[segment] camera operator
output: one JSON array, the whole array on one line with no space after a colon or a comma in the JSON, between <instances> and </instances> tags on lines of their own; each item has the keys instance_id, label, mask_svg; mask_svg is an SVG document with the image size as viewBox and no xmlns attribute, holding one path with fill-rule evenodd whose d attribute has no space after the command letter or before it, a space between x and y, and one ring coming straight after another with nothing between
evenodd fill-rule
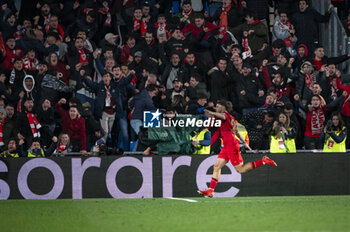
<instances>
[{"instance_id":1,"label":"camera operator","mask_svg":"<svg viewBox=\"0 0 350 232\"><path fill-rule=\"evenodd\" d=\"M107 146L106 141L102 138L101 138L96 141L95 146L92 147L91 151L93 156L97 156L116 155L121 155L125 152L123 150L115 147L111 147Z\"/></svg>"},{"instance_id":2,"label":"camera operator","mask_svg":"<svg viewBox=\"0 0 350 232\"><path fill-rule=\"evenodd\" d=\"M320 138L320 141L324 143L323 150L323 152L346 152L346 145L347 129L344 122L341 117L341 116L338 112L334 112L331 117L331 118L327 123Z\"/></svg>"},{"instance_id":3,"label":"camera operator","mask_svg":"<svg viewBox=\"0 0 350 232\"><path fill-rule=\"evenodd\" d=\"M270 137L271 140L270 145L270 152L273 153L295 153L296 151L295 141L296 135L296 131L295 126L292 124L288 115L282 112L281 112L278 117L276 121L274 122Z\"/></svg>"}]
</instances>

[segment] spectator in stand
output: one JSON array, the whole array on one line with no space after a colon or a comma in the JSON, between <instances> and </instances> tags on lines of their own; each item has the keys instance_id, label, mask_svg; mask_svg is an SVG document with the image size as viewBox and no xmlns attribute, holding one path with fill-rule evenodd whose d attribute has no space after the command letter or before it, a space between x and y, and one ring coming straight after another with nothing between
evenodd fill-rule
<instances>
[{"instance_id":1,"label":"spectator in stand","mask_svg":"<svg viewBox=\"0 0 350 232\"><path fill-rule=\"evenodd\" d=\"M34 112L33 113L34 105L34 101L30 98L24 98L23 101L23 105L24 107L22 111L17 115L17 119L16 123L18 131L17 135L19 140L23 139L24 141L25 139L25 146L28 147L32 144L33 140L33 138L40 138L40 132L41 126Z\"/></svg>"},{"instance_id":2,"label":"spectator in stand","mask_svg":"<svg viewBox=\"0 0 350 232\"><path fill-rule=\"evenodd\" d=\"M312 59L314 63L316 66L317 71L319 71L323 65L332 64L338 64L343 62L349 59L350 57L350 52L349 54L341 55L342 56L328 58L324 53L324 48L321 46L317 46L314 52L314 56L315 55Z\"/></svg>"},{"instance_id":3,"label":"spectator in stand","mask_svg":"<svg viewBox=\"0 0 350 232\"><path fill-rule=\"evenodd\" d=\"M18 158L21 154L19 149L17 149L16 139L11 138L8 142L6 146L7 148L6 150L1 152L0 154L0 158ZM19 145L21 146L24 142L23 140L20 140Z\"/></svg>"},{"instance_id":4,"label":"spectator in stand","mask_svg":"<svg viewBox=\"0 0 350 232\"><path fill-rule=\"evenodd\" d=\"M59 34L59 40L62 41L64 40L65 36L64 31L62 27L59 23L58 16L56 15L51 15L48 23L46 24L45 28L45 32L48 32L49 30L58 32Z\"/></svg>"},{"instance_id":5,"label":"spectator in stand","mask_svg":"<svg viewBox=\"0 0 350 232\"><path fill-rule=\"evenodd\" d=\"M55 149L57 145L57 137L53 136L55 137L52 137L52 142L50 146L47 150L44 150L41 146L40 139L36 138L33 141L29 149L25 152L22 146L21 147L20 149L22 150L22 156L26 156L31 158L38 157L46 157L51 156Z\"/></svg>"},{"instance_id":6,"label":"spectator in stand","mask_svg":"<svg viewBox=\"0 0 350 232\"><path fill-rule=\"evenodd\" d=\"M186 91L186 95L189 99L189 101L197 100L196 99L198 94L200 94L204 95L208 98L209 98L209 94L206 90L206 84L202 81L200 81L200 77L199 74L195 73L191 76L188 86L185 82L185 86L187 87Z\"/></svg>"},{"instance_id":7,"label":"spectator in stand","mask_svg":"<svg viewBox=\"0 0 350 232\"><path fill-rule=\"evenodd\" d=\"M254 70L252 66L249 62L248 63L247 61L243 63L241 74L238 75L240 76L234 79L238 81L235 84L235 90L236 94L238 97L238 105L240 109L241 110L262 105L264 101L264 92L262 84L258 78L257 77L255 72L251 71Z\"/></svg>"},{"instance_id":8,"label":"spectator in stand","mask_svg":"<svg viewBox=\"0 0 350 232\"><path fill-rule=\"evenodd\" d=\"M346 152L346 145L347 129L344 122L341 117L341 115L337 112L333 112L331 118L327 123L320 138L320 143L323 143L323 152L334 152L338 153L342 152Z\"/></svg>"},{"instance_id":9,"label":"spectator in stand","mask_svg":"<svg viewBox=\"0 0 350 232\"><path fill-rule=\"evenodd\" d=\"M59 72L58 73L56 69L51 69L45 75L42 80L41 85L42 89L41 90L41 96L45 99L49 100L53 106L62 96L68 96L72 93L75 88L74 86L67 86L60 78L61 76Z\"/></svg>"},{"instance_id":10,"label":"spectator in stand","mask_svg":"<svg viewBox=\"0 0 350 232\"><path fill-rule=\"evenodd\" d=\"M17 30L17 18L15 14L13 13L8 14L5 19L4 21L4 15L7 8L7 4L3 4L1 5L0 14L0 31L2 31L3 35L4 38L8 38L9 36L13 36L14 34Z\"/></svg>"},{"instance_id":11,"label":"spectator in stand","mask_svg":"<svg viewBox=\"0 0 350 232\"><path fill-rule=\"evenodd\" d=\"M295 100L301 102L301 104L305 105L307 104L309 99L311 99L312 93L312 85L317 82L317 76L318 74L313 65L308 61L306 61L301 65L301 69L298 73L294 74L296 75L296 87L297 93L294 97Z\"/></svg>"},{"instance_id":12,"label":"spectator in stand","mask_svg":"<svg viewBox=\"0 0 350 232\"><path fill-rule=\"evenodd\" d=\"M210 150L211 146L211 133L206 127L202 126L201 128L198 128L198 130L193 132L190 137L194 151L192 154L200 155L202 154L207 155L211 154ZM204 119L199 119L202 120Z\"/></svg>"},{"instance_id":13,"label":"spectator in stand","mask_svg":"<svg viewBox=\"0 0 350 232\"><path fill-rule=\"evenodd\" d=\"M295 35L295 30L293 26L290 22L287 15L286 11L282 10L279 10L279 17L275 17L275 22L273 28L273 35L274 35L276 39L281 39L284 41L287 48L290 53L291 53L295 43L296 43L297 39Z\"/></svg>"},{"instance_id":14,"label":"spectator in stand","mask_svg":"<svg viewBox=\"0 0 350 232\"><path fill-rule=\"evenodd\" d=\"M272 128L273 123L275 116L275 114L271 111L264 111L260 110L262 111L256 111L243 115L243 116L240 121L241 124L244 125L248 133L249 139L249 144L252 149L265 150L269 149L269 135Z\"/></svg>"},{"instance_id":15,"label":"spectator in stand","mask_svg":"<svg viewBox=\"0 0 350 232\"><path fill-rule=\"evenodd\" d=\"M173 30L171 34L171 38L167 41L159 41L160 45L160 57L162 57L162 55L166 57L170 57L173 53L177 52L180 56L182 58L186 57L185 56L185 52L188 48L188 39L187 41L179 26L178 26L173 29Z\"/></svg>"},{"instance_id":16,"label":"spectator in stand","mask_svg":"<svg viewBox=\"0 0 350 232\"><path fill-rule=\"evenodd\" d=\"M294 72L298 72L300 69L301 65L305 62L309 60L309 56L308 49L305 44L299 44L297 48L297 53L295 57L295 61L293 63L293 68Z\"/></svg>"},{"instance_id":17,"label":"spectator in stand","mask_svg":"<svg viewBox=\"0 0 350 232\"><path fill-rule=\"evenodd\" d=\"M147 88L142 91L137 95L134 96L130 102L130 107L132 110L131 119L130 124L137 136L140 131L140 128L143 124L143 116L144 116L143 112L146 111L152 110L156 110L156 108L153 103L152 98L156 96L158 94L158 90L157 86L153 85L149 85ZM137 147L137 142L134 147L134 151L136 151Z\"/></svg>"},{"instance_id":18,"label":"spectator in stand","mask_svg":"<svg viewBox=\"0 0 350 232\"><path fill-rule=\"evenodd\" d=\"M68 64L70 67L74 67L78 64L81 64L86 73L90 75L92 74L94 69L93 66L93 59L92 55L88 50L84 49L84 40L80 37L76 37L74 43L73 47L70 48L68 54Z\"/></svg>"},{"instance_id":19,"label":"spectator in stand","mask_svg":"<svg viewBox=\"0 0 350 232\"><path fill-rule=\"evenodd\" d=\"M310 6L310 0L299 0L299 6L298 10L295 14L290 17L290 21L295 28L295 35L297 38L299 43L305 44L308 48L311 54L315 49L315 44L319 44L319 35L318 28L320 23L324 23L329 22L331 9L333 8L333 5L329 5L328 10L325 15L322 15Z\"/></svg>"},{"instance_id":20,"label":"spectator in stand","mask_svg":"<svg viewBox=\"0 0 350 232\"><path fill-rule=\"evenodd\" d=\"M126 5L128 1L129 0L123 0L122 10L121 11L121 15L123 19L127 26L128 32L134 33L137 37L139 37L141 36L141 32L142 14L142 9L138 7L133 9L133 17L131 17L127 14L126 9Z\"/></svg>"},{"instance_id":21,"label":"spectator in stand","mask_svg":"<svg viewBox=\"0 0 350 232\"><path fill-rule=\"evenodd\" d=\"M34 48L29 48L27 51L25 56L23 60L23 69L26 71L35 71L38 67L39 62L37 58L36 57L36 53Z\"/></svg>"},{"instance_id":22,"label":"spectator in stand","mask_svg":"<svg viewBox=\"0 0 350 232\"><path fill-rule=\"evenodd\" d=\"M283 112L278 115L277 119L273 124L273 125L270 137L271 138L270 147L270 152L273 153L295 153L296 151L295 139L296 137L296 131L295 127L292 122L291 124L290 118Z\"/></svg>"},{"instance_id":23,"label":"spectator in stand","mask_svg":"<svg viewBox=\"0 0 350 232\"><path fill-rule=\"evenodd\" d=\"M57 54L55 53L50 53L48 56L48 68L51 69L53 68L56 69L60 80L64 82L67 86L69 85L70 73L70 67L59 61L59 58Z\"/></svg>"},{"instance_id":24,"label":"spectator in stand","mask_svg":"<svg viewBox=\"0 0 350 232\"><path fill-rule=\"evenodd\" d=\"M182 4L182 10L174 16L177 17L178 17L180 21L180 28L184 28L187 25L193 22L194 22L194 13L192 7L191 0L184 0Z\"/></svg>"},{"instance_id":25,"label":"spectator in stand","mask_svg":"<svg viewBox=\"0 0 350 232\"><path fill-rule=\"evenodd\" d=\"M194 75L196 73L198 73L200 78L199 80L203 82L207 80L206 75L208 71L208 69L196 55L191 51L189 51L186 55L184 62L185 68L188 70L184 73L188 75L186 76L184 76L183 80L184 84L189 83L190 79L190 77Z\"/></svg>"},{"instance_id":26,"label":"spectator in stand","mask_svg":"<svg viewBox=\"0 0 350 232\"><path fill-rule=\"evenodd\" d=\"M136 40L134 35L131 34L127 36L126 44L120 47L122 48L120 57L119 58L119 63L122 64L127 64L127 65L131 63L133 59L133 55L137 50L138 48L134 45L136 45Z\"/></svg>"},{"instance_id":27,"label":"spectator in stand","mask_svg":"<svg viewBox=\"0 0 350 232\"><path fill-rule=\"evenodd\" d=\"M232 0L223 0L222 3L223 1L222 7L221 7L216 10L214 15L210 19L211 22L218 22L217 24L220 29L221 32L227 31L229 28L233 28L240 25L242 23L243 17L243 11L239 10L233 3L232 5Z\"/></svg>"},{"instance_id":28,"label":"spectator in stand","mask_svg":"<svg viewBox=\"0 0 350 232\"><path fill-rule=\"evenodd\" d=\"M144 52L144 58L146 59L154 62L153 65L158 65L159 53L159 45L158 41L154 38L153 34L151 31L147 31L144 35L144 41L140 42L139 45L141 51Z\"/></svg>"},{"instance_id":29,"label":"spectator in stand","mask_svg":"<svg viewBox=\"0 0 350 232\"><path fill-rule=\"evenodd\" d=\"M37 86L35 82L34 77L31 75L26 75L23 80L22 86L21 88L16 91L18 91L16 95L20 96L20 98L24 98L23 97L32 99L34 103L34 104L38 104L40 99L40 87Z\"/></svg>"},{"instance_id":30,"label":"spectator in stand","mask_svg":"<svg viewBox=\"0 0 350 232\"><path fill-rule=\"evenodd\" d=\"M60 154L60 156L65 156L71 152L72 150L72 148L70 142L70 138L68 132L62 131L59 136L58 139L58 145L54 152L52 153L56 154Z\"/></svg>"},{"instance_id":31,"label":"spectator in stand","mask_svg":"<svg viewBox=\"0 0 350 232\"><path fill-rule=\"evenodd\" d=\"M95 104L95 112L96 118L100 120L101 126L104 132L103 138L106 142L109 135L110 136L115 119L115 115L116 111L121 111L120 93L119 93L116 82L111 82L112 78L112 74L107 72L103 74L102 81L96 83L92 81L85 77L83 77L83 81L89 86L96 95Z\"/></svg>"},{"instance_id":32,"label":"spectator in stand","mask_svg":"<svg viewBox=\"0 0 350 232\"><path fill-rule=\"evenodd\" d=\"M306 124L304 142L305 149L321 149L320 139L323 129L324 122L326 121L326 113L338 108L340 103L344 97L343 95L325 106L321 106L321 98L317 95L313 95L311 99L311 103L306 107L299 105L306 113ZM344 92L344 96L345 94L347 92Z\"/></svg>"},{"instance_id":33,"label":"spectator in stand","mask_svg":"<svg viewBox=\"0 0 350 232\"><path fill-rule=\"evenodd\" d=\"M41 139L42 137L41 143L47 148L50 144L50 138L52 138L54 134L54 131L56 127L56 124L54 114L55 112L53 107L51 107L51 103L48 99L44 99L39 107L37 107L37 118L41 125L42 126L41 131Z\"/></svg>"},{"instance_id":34,"label":"spectator in stand","mask_svg":"<svg viewBox=\"0 0 350 232\"><path fill-rule=\"evenodd\" d=\"M35 27L40 26L37 28L42 29L46 28L45 27L49 22L51 15L51 8L49 4L49 3L46 2L41 5L36 5L39 6L40 10L40 13L35 16L34 19L34 25Z\"/></svg>"},{"instance_id":35,"label":"spectator in stand","mask_svg":"<svg viewBox=\"0 0 350 232\"><path fill-rule=\"evenodd\" d=\"M211 32L217 28L217 26L207 21L205 21L204 15L200 13L196 13L195 16L194 22L189 24L184 28L182 29L182 33L186 35L191 33L191 38L193 39L199 37L202 39L198 39L198 41L205 40L203 41L207 40Z\"/></svg>"},{"instance_id":36,"label":"spectator in stand","mask_svg":"<svg viewBox=\"0 0 350 232\"><path fill-rule=\"evenodd\" d=\"M87 12L85 17L77 19L74 23L69 26L68 25L67 31L70 38L73 38L76 34L78 30L84 29L86 32L87 39L92 40L96 35L98 31L98 29L97 24L95 20L97 15L96 16L96 12L92 9Z\"/></svg>"},{"instance_id":37,"label":"spectator in stand","mask_svg":"<svg viewBox=\"0 0 350 232\"><path fill-rule=\"evenodd\" d=\"M4 120L1 124L2 130L2 135L3 141L6 145L9 142L10 138L16 138L17 134L17 129L16 120L14 116L14 111L15 113L14 106L10 104L7 104L5 108L5 113L6 117ZM1 111L3 110L1 109L0 109Z\"/></svg>"},{"instance_id":38,"label":"spectator in stand","mask_svg":"<svg viewBox=\"0 0 350 232\"><path fill-rule=\"evenodd\" d=\"M57 102L55 107L57 112L59 113L62 119L62 128L63 130L68 132L71 139L72 149L73 152L81 152L82 154L86 154L87 148L86 142L85 119L82 117L80 115L76 105L73 105L69 106L69 111L63 109L62 105L67 103L66 99L62 98Z\"/></svg>"},{"instance_id":39,"label":"spectator in stand","mask_svg":"<svg viewBox=\"0 0 350 232\"><path fill-rule=\"evenodd\" d=\"M272 76L272 80L271 78L266 65L267 65L268 60L264 60L262 64L262 69L264 81L265 85L267 89L273 87L276 89L277 95L277 101L282 101L285 103L290 102L290 100L295 94L295 89L292 88L290 84L288 84L287 79L283 73L284 72L276 71Z\"/></svg>"},{"instance_id":40,"label":"spectator in stand","mask_svg":"<svg viewBox=\"0 0 350 232\"><path fill-rule=\"evenodd\" d=\"M292 103L288 103L284 105L284 107L283 112L288 116L292 124L294 124L296 131L296 136L295 140L296 148L298 149L302 149L303 145L304 129L304 119L303 119L298 115L296 114L294 105Z\"/></svg>"},{"instance_id":41,"label":"spectator in stand","mask_svg":"<svg viewBox=\"0 0 350 232\"><path fill-rule=\"evenodd\" d=\"M187 113L194 115L199 115L204 114L204 109L206 108L207 102L208 100L206 95L202 93L198 93L196 97L196 101L189 102L189 107L188 105Z\"/></svg>"},{"instance_id":42,"label":"spectator in stand","mask_svg":"<svg viewBox=\"0 0 350 232\"><path fill-rule=\"evenodd\" d=\"M229 87L231 83L231 79L228 74L227 71L227 60L223 58L221 58L218 63L217 66L212 69L212 71L209 76L209 80L210 86L209 85L211 100L215 102L221 99L228 100L230 96L228 90L228 86Z\"/></svg>"},{"instance_id":43,"label":"spectator in stand","mask_svg":"<svg viewBox=\"0 0 350 232\"><path fill-rule=\"evenodd\" d=\"M180 58L179 54L175 53L174 52L171 56L170 63L169 62L165 63L167 61L163 60L162 61L164 65L164 63L166 64L162 72L162 74L160 78L161 80L161 84L165 86L166 86L167 89L171 89L175 86L173 86L173 81L176 79L180 79L182 82L184 76L187 76L187 74L183 72L187 71L181 61Z\"/></svg>"},{"instance_id":44,"label":"spectator in stand","mask_svg":"<svg viewBox=\"0 0 350 232\"><path fill-rule=\"evenodd\" d=\"M12 35L5 39L6 45L5 44L6 52L6 56L3 62L4 67L5 67L10 70L11 70L14 68L14 64L16 60L18 60L24 56L22 55L24 55L22 50L18 48L16 48L16 44L15 39Z\"/></svg>"},{"instance_id":45,"label":"spectator in stand","mask_svg":"<svg viewBox=\"0 0 350 232\"><path fill-rule=\"evenodd\" d=\"M266 25L259 20L255 12L248 11L245 15L245 22L242 24L230 30L236 38L240 38L241 44L244 50L244 52L248 52L247 57L251 57L251 54L256 54L262 51L267 47L268 40L268 31Z\"/></svg>"}]
</instances>

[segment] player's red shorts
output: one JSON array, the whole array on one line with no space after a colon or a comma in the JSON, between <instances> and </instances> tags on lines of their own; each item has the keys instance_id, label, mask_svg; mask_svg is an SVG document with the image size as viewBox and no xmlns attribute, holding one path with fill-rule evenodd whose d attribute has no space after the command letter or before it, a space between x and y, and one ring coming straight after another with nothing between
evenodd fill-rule
<instances>
[{"instance_id":1,"label":"player's red shorts","mask_svg":"<svg viewBox=\"0 0 350 232\"><path fill-rule=\"evenodd\" d=\"M234 167L235 166L241 164L243 161L243 159L240 153L240 147L238 143L237 146L224 146L218 156L218 158L220 158L224 159L228 162L230 161Z\"/></svg>"}]
</instances>

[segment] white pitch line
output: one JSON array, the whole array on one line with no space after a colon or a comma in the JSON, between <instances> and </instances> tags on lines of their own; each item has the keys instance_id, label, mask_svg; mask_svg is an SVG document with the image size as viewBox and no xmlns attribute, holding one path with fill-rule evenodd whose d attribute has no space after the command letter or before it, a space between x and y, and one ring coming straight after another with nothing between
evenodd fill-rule
<instances>
[{"instance_id":1,"label":"white pitch line","mask_svg":"<svg viewBox=\"0 0 350 232\"><path fill-rule=\"evenodd\" d=\"M184 198L177 198L169 197L166 199L176 200L180 200L188 202L195 203L199 201Z\"/></svg>"}]
</instances>

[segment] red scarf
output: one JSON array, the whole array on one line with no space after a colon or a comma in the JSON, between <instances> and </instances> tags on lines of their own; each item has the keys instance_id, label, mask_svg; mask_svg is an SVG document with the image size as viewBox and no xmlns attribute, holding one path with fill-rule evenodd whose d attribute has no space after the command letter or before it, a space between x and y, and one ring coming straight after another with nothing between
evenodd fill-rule
<instances>
[{"instance_id":1,"label":"red scarf","mask_svg":"<svg viewBox=\"0 0 350 232\"><path fill-rule=\"evenodd\" d=\"M157 23L154 24L157 30L157 39L160 33L161 34L160 32L163 32L163 29L166 36L167 41L168 40L170 36L168 31L167 28L167 23L164 24L164 26L161 26Z\"/></svg>"},{"instance_id":2,"label":"red scarf","mask_svg":"<svg viewBox=\"0 0 350 232\"><path fill-rule=\"evenodd\" d=\"M26 111L25 112L27 115L30 126L32 131L33 137L40 137L40 132L38 131L41 127L40 123L39 122L35 116L35 115Z\"/></svg>"},{"instance_id":3,"label":"red scarf","mask_svg":"<svg viewBox=\"0 0 350 232\"><path fill-rule=\"evenodd\" d=\"M315 74L313 73L309 75L307 74L305 74L305 83L307 87L311 89L311 85L315 83L316 83Z\"/></svg>"},{"instance_id":4,"label":"red scarf","mask_svg":"<svg viewBox=\"0 0 350 232\"><path fill-rule=\"evenodd\" d=\"M37 65L39 64L38 60L36 58L32 59L29 59L28 57L24 59L23 62L23 67L25 70L29 70L30 71L35 70L37 69Z\"/></svg>"},{"instance_id":5,"label":"red scarf","mask_svg":"<svg viewBox=\"0 0 350 232\"><path fill-rule=\"evenodd\" d=\"M141 25L141 36L143 37L146 32L147 32L147 28L148 28L147 22L142 22Z\"/></svg>"},{"instance_id":6,"label":"red scarf","mask_svg":"<svg viewBox=\"0 0 350 232\"><path fill-rule=\"evenodd\" d=\"M183 10L182 12L182 15L185 16L190 16L191 15L193 10L191 8L191 11L187 13L186 14Z\"/></svg>"},{"instance_id":7,"label":"red scarf","mask_svg":"<svg viewBox=\"0 0 350 232\"><path fill-rule=\"evenodd\" d=\"M88 59L85 53L84 47L83 49L79 50L78 49L79 55L79 63L82 63L84 66L88 64Z\"/></svg>"},{"instance_id":8,"label":"red scarf","mask_svg":"<svg viewBox=\"0 0 350 232\"><path fill-rule=\"evenodd\" d=\"M223 6L222 8L222 12L220 16L220 21L219 26L220 28L224 28L224 30L226 30L228 26L228 15L227 15L231 8L231 5L229 5L229 6L225 8Z\"/></svg>"},{"instance_id":9,"label":"red scarf","mask_svg":"<svg viewBox=\"0 0 350 232\"><path fill-rule=\"evenodd\" d=\"M321 107L317 109L312 111L311 114L311 131L312 135L320 135L322 132L323 126L325 119L325 115L323 110Z\"/></svg>"},{"instance_id":10,"label":"red scarf","mask_svg":"<svg viewBox=\"0 0 350 232\"><path fill-rule=\"evenodd\" d=\"M250 47L249 46L247 37L243 37L242 41L242 45L245 52L250 50Z\"/></svg>"},{"instance_id":11,"label":"red scarf","mask_svg":"<svg viewBox=\"0 0 350 232\"><path fill-rule=\"evenodd\" d=\"M61 143L59 143L59 145L56 150L56 152L61 152L65 150L66 150L66 145L64 145Z\"/></svg>"},{"instance_id":12,"label":"red scarf","mask_svg":"<svg viewBox=\"0 0 350 232\"><path fill-rule=\"evenodd\" d=\"M104 21L104 26L110 27L111 25L111 20L112 20L110 11L108 10L110 10L108 6L104 6L103 8L99 9L99 11L98 12L107 16L105 22Z\"/></svg>"},{"instance_id":13,"label":"red scarf","mask_svg":"<svg viewBox=\"0 0 350 232\"><path fill-rule=\"evenodd\" d=\"M137 20L134 16L133 19L133 31L136 31L140 29L141 25L141 24L140 20Z\"/></svg>"},{"instance_id":14,"label":"red scarf","mask_svg":"<svg viewBox=\"0 0 350 232\"><path fill-rule=\"evenodd\" d=\"M3 141L3 125L5 124L6 120L6 119L1 123L0 124L0 146L1 146L5 145Z\"/></svg>"}]
</instances>

